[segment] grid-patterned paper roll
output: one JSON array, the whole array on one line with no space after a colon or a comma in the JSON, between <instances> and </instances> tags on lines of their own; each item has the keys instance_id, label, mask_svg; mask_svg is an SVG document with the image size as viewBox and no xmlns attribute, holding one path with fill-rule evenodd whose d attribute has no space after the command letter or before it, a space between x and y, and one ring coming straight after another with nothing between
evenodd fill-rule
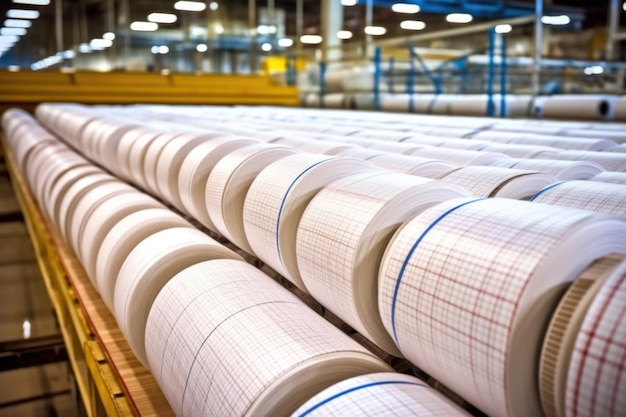
<instances>
[{"instance_id":1,"label":"grid-patterned paper roll","mask_svg":"<svg viewBox=\"0 0 626 417\"><path fill-rule=\"evenodd\" d=\"M458 169L447 174L441 178L442 181L460 186L467 190L473 197L502 197L520 199L529 199L544 187L554 182L555 178L545 174L523 170L494 167L476 166L471 166Z\"/></svg>"},{"instance_id":2,"label":"grid-patterned paper roll","mask_svg":"<svg viewBox=\"0 0 626 417\"><path fill-rule=\"evenodd\" d=\"M91 211L85 216L84 225L81 232L79 232L77 244L79 258L84 266L88 276L94 285L96 285L96 259L102 243L107 234L115 224L130 214L134 212L146 209L150 209L165 208L162 204L153 198L147 195L137 191L130 191L114 195L110 195L101 202L96 204Z\"/></svg>"},{"instance_id":3,"label":"grid-patterned paper roll","mask_svg":"<svg viewBox=\"0 0 626 417\"><path fill-rule=\"evenodd\" d=\"M217 231L215 227L211 221L206 208L205 195L205 188L210 173L219 160L231 152L239 148L256 143L256 141L251 139L244 139L229 137L223 137L210 140L199 145L189 152L182 163L178 175L178 188L183 206L188 212L202 224L211 230Z\"/></svg>"},{"instance_id":4,"label":"grid-patterned paper roll","mask_svg":"<svg viewBox=\"0 0 626 417\"><path fill-rule=\"evenodd\" d=\"M600 173L604 172L604 168L597 163L586 161L569 161L559 160L537 159L509 159L496 162L492 166L511 168L533 171L538 171L553 176L557 179L562 180L587 180Z\"/></svg>"},{"instance_id":5,"label":"grid-patterned paper roll","mask_svg":"<svg viewBox=\"0 0 626 417\"><path fill-rule=\"evenodd\" d=\"M626 376L624 370L626 366L626 262L622 264L602 286L588 310L576 340L568 372L565 407L565 417L609 417L622 415L626 409Z\"/></svg>"},{"instance_id":6,"label":"grid-patterned paper roll","mask_svg":"<svg viewBox=\"0 0 626 417\"><path fill-rule=\"evenodd\" d=\"M509 132L505 133L499 132L494 132L487 130L478 133L471 138L476 139L490 140L502 143L548 146L560 149L580 150L601 151L611 150L616 145L614 141L606 139L588 138L570 138L552 135L529 134L520 132L518 133Z\"/></svg>"},{"instance_id":7,"label":"grid-patterned paper roll","mask_svg":"<svg viewBox=\"0 0 626 417\"><path fill-rule=\"evenodd\" d=\"M456 149L477 150L490 143L477 140L459 139L450 138L434 136L424 136L420 135L418 136L413 136L403 141L402 143L409 143L425 145L429 146Z\"/></svg>"},{"instance_id":8,"label":"grid-patterned paper roll","mask_svg":"<svg viewBox=\"0 0 626 417\"><path fill-rule=\"evenodd\" d=\"M48 216L53 222L56 225L58 214L60 210L60 207L66 192L75 182L84 177L96 174L104 174L104 171L97 167L92 165L86 165L72 169L61 175L54 185L50 190L47 198L45 208Z\"/></svg>"},{"instance_id":9,"label":"grid-patterned paper roll","mask_svg":"<svg viewBox=\"0 0 626 417\"><path fill-rule=\"evenodd\" d=\"M225 156L215 165L208 178L206 186L205 199L208 214L217 231L223 235L240 248L249 253L253 253L245 235L243 220L243 210L246 193L257 175L270 164L280 159L299 152L291 147L262 143L258 143L237 149Z\"/></svg>"},{"instance_id":10,"label":"grid-patterned paper roll","mask_svg":"<svg viewBox=\"0 0 626 417\"><path fill-rule=\"evenodd\" d=\"M23 172L25 176L26 182L30 185L32 190L36 191L38 182L43 180L41 173L47 166L47 161L54 157L60 152L64 152L68 150L68 147L64 144L60 142L55 142L45 146L37 147L31 151L28 158L26 161L25 167Z\"/></svg>"},{"instance_id":11,"label":"grid-patterned paper roll","mask_svg":"<svg viewBox=\"0 0 626 417\"><path fill-rule=\"evenodd\" d=\"M163 286L177 273L195 263L213 259L241 259L239 255L228 249L197 229L183 227L166 229L151 235L139 243L130 253L122 265L115 286L113 302L115 316L120 328L134 353L143 364L147 363L144 341L146 323L152 303Z\"/></svg>"},{"instance_id":12,"label":"grid-patterned paper roll","mask_svg":"<svg viewBox=\"0 0 626 417\"><path fill-rule=\"evenodd\" d=\"M168 137L176 136L176 134L172 133L157 132L156 134L148 133L140 136L132 142L127 157L128 173L131 181L146 190L149 190L145 172L144 170L146 157L151 146L158 138L164 135L168 135ZM155 163L155 158L159 158L151 155L150 160ZM158 144L153 152L162 145Z\"/></svg>"},{"instance_id":13,"label":"grid-patterned paper roll","mask_svg":"<svg viewBox=\"0 0 626 417\"><path fill-rule=\"evenodd\" d=\"M385 155L388 153L372 149L368 149L357 147L355 148L350 148L342 151L337 154L339 156L349 157L358 159L365 160L378 155Z\"/></svg>"},{"instance_id":14,"label":"grid-patterned paper roll","mask_svg":"<svg viewBox=\"0 0 626 417\"><path fill-rule=\"evenodd\" d=\"M42 163L43 167L40 172L34 192L37 199L41 205L46 205L48 194L51 189L60 176L69 170L77 167L90 165L89 161L70 149L66 149L56 153Z\"/></svg>"},{"instance_id":15,"label":"grid-patterned paper roll","mask_svg":"<svg viewBox=\"0 0 626 417\"><path fill-rule=\"evenodd\" d=\"M125 133L137 127L142 126L136 121L130 121L121 120L119 121L115 120L110 122L108 128L102 131L102 137L97 141L96 160L109 168L112 172L119 173L121 165L118 163L117 156L117 150L119 142Z\"/></svg>"},{"instance_id":16,"label":"grid-patterned paper roll","mask_svg":"<svg viewBox=\"0 0 626 417\"><path fill-rule=\"evenodd\" d=\"M186 227L193 228L188 222L168 209L158 208L138 211L128 215L112 226L104 238L100 246L97 257L95 277L98 290L109 309L113 312L113 303L115 286L121 266L132 250L142 241L148 237L160 231L171 228Z\"/></svg>"},{"instance_id":17,"label":"grid-patterned paper roll","mask_svg":"<svg viewBox=\"0 0 626 417\"><path fill-rule=\"evenodd\" d=\"M608 172L602 172L596 175L589 180L593 181L626 185L626 173L616 172L606 171Z\"/></svg>"},{"instance_id":18,"label":"grid-patterned paper roll","mask_svg":"<svg viewBox=\"0 0 626 417\"><path fill-rule=\"evenodd\" d=\"M299 299L257 269L246 263L230 260L215 260L194 265L177 274L160 292L151 309L146 330L146 345L149 366L177 416L286 416L316 393L343 379L372 372L385 372L391 370L386 364L316 314Z\"/></svg>"},{"instance_id":19,"label":"grid-patterned paper roll","mask_svg":"<svg viewBox=\"0 0 626 417\"><path fill-rule=\"evenodd\" d=\"M426 208L445 200L467 195L460 187L409 175L378 170L373 170L355 174L332 182L318 193L306 208L298 226L296 247L297 263L303 283L314 298L351 326L388 352L398 354L397 348L385 330L376 307L378 286L377 273L382 255L391 236L400 224Z\"/></svg>"},{"instance_id":20,"label":"grid-patterned paper roll","mask_svg":"<svg viewBox=\"0 0 626 417\"><path fill-rule=\"evenodd\" d=\"M334 141L326 140L320 140L309 138L296 138L292 136L290 137L281 138L271 142L278 145L291 146L303 152L324 154L331 155L336 155L341 152L356 147L355 145Z\"/></svg>"},{"instance_id":21,"label":"grid-patterned paper roll","mask_svg":"<svg viewBox=\"0 0 626 417\"><path fill-rule=\"evenodd\" d=\"M590 210L603 213L626 216L626 185L606 183L600 183L592 181L565 181L551 184L536 193L531 201L547 204Z\"/></svg>"},{"instance_id":22,"label":"grid-patterned paper roll","mask_svg":"<svg viewBox=\"0 0 626 417\"><path fill-rule=\"evenodd\" d=\"M354 377L340 382L326 389L313 397L295 411L291 417L318 417L351 416L357 415L365 417L386 416L404 417L417 416L466 416L470 415L437 391L430 387L424 382L411 376L397 373L382 373L382 372Z\"/></svg>"},{"instance_id":23,"label":"grid-patterned paper roll","mask_svg":"<svg viewBox=\"0 0 626 417\"><path fill-rule=\"evenodd\" d=\"M596 259L613 252L626 252L626 223L618 218L580 210L506 199L460 199L442 203L424 212L402 226L392 239L384 256L380 271L379 307L384 325L405 357L487 414L496 416L533 416L542 414L537 386L539 353L545 328L565 287Z\"/></svg>"},{"instance_id":24,"label":"grid-patterned paper roll","mask_svg":"<svg viewBox=\"0 0 626 417\"><path fill-rule=\"evenodd\" d=\"M156 195L164 198L165 197L159 190L157 181L157 167L160 156L167 145L171 141L182 134L182 132L170 132L161 134L149 143L145 151L142 163L143 169L143 178L148 191Z\"/></svg>"},{"instance_id":25,"label":"grid-patterned paper roll","mask_svg":"<svg viewBox=\"0 0 626 417\"><path fill-rule=\"evenodd\" d=\"M602 166L606 171L626 172L626 154L623 153L613 152L571 151L563 151L549 157L550 159L567 160L589 161L594 162Z\"/></svg>"},{"instance_id":26,"label":"grid-patterned paper roll","mask_svg":"<svg viewBox=\"0 0 626 417\"><path fill-rule=\"evenodd\" d=\"M550 156L554 155L560 151L559 149L550 147L534 145L514 144L499 144L487 144L478 149L479 151L498 152L516 158L550 158Z\"/></svg>"},{"instance_id":27,"label":"grid-patterned paper roll","mask_svg":"<svg viewBox=\"0 0 626 417\"><path fill-rule=\"evenodd\" d=\"M408 154L413 153L420 149L423 146L407 143L396 142L390 141L376 140L357 138L351 140L351 143L370 149L376 150L384 152L388 152L394 154Z\"/></svg>"},{"instance_id":28,"label":"grid-patterned paper roll","mask_svg":"<svg viewBox=\"0 0 626 417\"><path fill-rule=\"evenodd\" d=\"M156 130L154 128L146 126L140 126L132 129L126 132L121 138L118 145L116 159L118 167L118 175L125 180L131 180L129 162L129 157L133 144L142 137L150 138L154 139L158 135L163 132Z\"/></svg>"},{"instance_id":29,"label":"grid-patterned paper roll","mask_svg":"<svg viewBox=\"0 0 626 417\"><path fill-rule=\"evenodd\" d=\"M455 169L457 167L451 163L441 160L432 159L406 155L386 154L382 154L366 159L366 160L379 167L398 172L429 178L435 178L440 176Z\"/></svg>"},{"instance_id":30,"label":"grid-patterned paper roll","mask_svg":"<svg viewBox=\"0 0 626 417\"><path fill-rule=\"evenodd\" d=\"M451 149L435 147L423 147L413 153L410 155L427 158L437 159L447 161L458 166L483 165L491 165L496 162L510 157L504 154L500 153L476 151L457 149Z\"/></svg>"},{"instance_id":31,"label":"grid-patterned paper roll","mask_svg":"<svg viewBox=\"0 0 626 417\"><path fill-rule=\"evenodd\" d=\"M340 178L372 167L365 162L355 159L333 157L317 154L302 153L285 157L271 164L257 175L249 189L244 202L243 215L244 228L248 243L256 255L301 289L306 291L298 270L295 248L296 244L296 231L302 215L307 205L322 187Z\"/></svg>"}]
</instances>

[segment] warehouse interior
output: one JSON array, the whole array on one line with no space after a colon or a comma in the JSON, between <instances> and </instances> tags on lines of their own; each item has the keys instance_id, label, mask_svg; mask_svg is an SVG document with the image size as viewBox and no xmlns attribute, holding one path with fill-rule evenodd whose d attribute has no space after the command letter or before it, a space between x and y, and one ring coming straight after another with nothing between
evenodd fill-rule
<instances>
[{"instance_id":1,"label":"warehouse interior","mask_svg":"<svg viewBox=\"0 0 626 417\"><path fill-rule=\"evenodd\" d=\"M0 3L0 290L0 416L394 416L619 417L626 406L626 1L538 0L8 0Z\"/></svg>"}]
</instances>

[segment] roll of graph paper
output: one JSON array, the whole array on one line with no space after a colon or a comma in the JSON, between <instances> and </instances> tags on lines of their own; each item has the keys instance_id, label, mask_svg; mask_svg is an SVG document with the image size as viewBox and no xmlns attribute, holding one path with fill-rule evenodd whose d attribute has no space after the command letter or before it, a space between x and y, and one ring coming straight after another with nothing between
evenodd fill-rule
<instances>
[{"instance_id":1,"label":"roll of graph paper","mask_svg":"<svg viewBox=\"0 0 626 417\"><path fill-rule=\"evenodd\" d=\"M159 293L150 312L146 329L146 347L149 367L177 415L196 416L287 416L314 394L343 379L372 372L385 372L391 370L386 364L315 313L299 299L257 269L246 263L230 260L215 260L194 265L180 272Z\"/></svg>"},{"instance_id":2,"label":"roll of graph paper","mask_svg":"<svg viewBox=\"0 0 626 417\"><path fill-rule=\"evenodd\" d=\"M582 161L570 161L539 159L512 159L514 158L495 162L492 166L511 168L533 171L538 171L553 176L557 179L562 180L586 180L591 178L600 173L604 172L604 168L594 162Z\"/></svg>"},{"instance_id":3,"label":"roll of graph paper","mask_svg":"<svg viewBox=\"0 0 626 417\"><path fill-rule=\"evenodd\" d=\"M586 211L506 199L460 199L442 203L424 212L402 226L392 239L383 258L380 270L379 308L385 327L405 357L488 415L509 416L542 415L537 387L538 369L531 364L537 364L544 331L565 287L595 260L610 253L626 251L626 223L619 218Z\"/></svg>"},{"instance_id":4,"label":"roll of graph paper","mask_svg":"<svg viewBox=\"0 0 626 417\"><path fill-rule=\"evenodd\" d=\"M614 172L606 171L608 172L602 172L589 179L592 181L610 183L620 184L622 185L626 185L626 173Z\"/></svg>"},{"instance_id":5,"label":"roll of graph paper","mask_svg":"<svg viewBox=\"0 0 626 417\"><path fill-rule=\"evenodd\" d=\"M326 155L302 153L285 157L271 164L261 171L252 183L245 198L243 213L244 230L250 247L257 256L301 289L306 291L298 270L295 248L296 244L296 232L303 213L310 201L322 188L335 180L366 169L371 169L371 165L356 159L331 157Z\"/></svg>"},{"instance_id":6,"label":"roll of graph paper","mask_svg":"<svg viewBox=\"0 0 626 417\"><path fill-rule=\"evenodd\" d=\"M383 372L354 377L337 383L314 396L293 413L291 417L324 417L358 415L366 417L385 416L416 416L420 415L437 416L469 416L469 414L440 393L430 387L424 382L414 377L398 373L388 373Z\"/></svg>"},{"instance_id":7,"label":"roll of graph paper","mask_svg":"<svg viewBox=\"0 0 626 417\"><path fill-rule=\"evenodd\" d=\"M532 201L540 203L583 209L614 215L626 216L626 185L606 183L600 183L592 181L566 181L554 183L545 187L534 195Z\"/></svg>"},{"instance_id":8,"label":"roll of graph paper","mask_svg":"<svg viewBox=\"0 0 626 417\"><path fill-rule=\"evenodd\" d=\"M377 273L382 255L391 236L400 224L426 208L445 200L467 195L465 191L456 186L409 175L378 170L372 170L351 175L333 182L321 190L308 205L298 225L296 246L297 264L304 285L314 298L358 331L388 352L397 354L397 349L384 328L376 308L378 285Z\"/></svg>"},{"instance_id":9,"label":"roll of graph paper","mask_svg":"<svg viewBox=\"0 0 626 417\"><path fill-rule=\"evenodd\" d=\"M441 160L417 157L418 156L388 154L382 154L366 159L376 166L390 170L428 178L435 178L440 176L455 169L457 167L451 163Z\"/></svg>"},{"instance_id":10,"label":"roll of graph paper","mask_svg":"<svg viewBox=\"0 0 626 417\"><path fill-rule=\"evenodd\" d=\"M563 151L549 157L552 159L565 160L588 161L594 162L602 166L606 171L626 172L626 153L612 152L576 151L577 150L571 151Z\"/></svg>"},{"instance_id":11,"label":"roll of graph paper","mask_svg":"<svg viewBox=\"0 0 626 417\"><path fill-rule=\"evenodd\" d=\"M120 269L115 286L113 302L115 316L122 332L134 353L143 364L147 363L144 343L145 327L149 311L155 298L163 286L176 274L190 265L207 260L227 258L232 259L241 259L238 255L198 230L186 227L166 229L151 235L139 243L130 253Z\"/></svg>"}]
</instances>

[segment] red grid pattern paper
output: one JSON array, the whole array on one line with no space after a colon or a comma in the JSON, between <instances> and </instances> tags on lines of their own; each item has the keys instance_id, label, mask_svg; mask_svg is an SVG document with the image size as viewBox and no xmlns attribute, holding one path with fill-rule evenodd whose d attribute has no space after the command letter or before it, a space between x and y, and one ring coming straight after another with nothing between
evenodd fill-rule
<instances>
[{"instance_id":1,"label":"red grid pattern paper","mask_svg":"<svg viewBox=\"0 0 626 417\"><path fill-rule=\"evenodd\" d=\"M626 185L626 173L618 172L613 172L609 171L607 172L603 172L598 174L591 179L591 181L620 184Z\"/></svg>"},{"instance_id":2,"label":"red grid pattern paper","mask_svg":"<svg viewBox=\"0 0 626 417\"><path fill-rule=\"evenodd\" d=\"M587 312L582 326L577 337L568 372L565 417L600 417L619 416L626 412L626 262L623 262L601 288Z\"/></svg>"},{"instance_id":3,"label":"red grid pattern paper","mask_svg":"<svg viewBox=\"0 0 626 417\"><path fill-rule=\"evenodd\" d=\"M533 199L534 202L590 210L603 213L626 216L626 186L621 184L599 183L592 181L568 181L554 184L545 188L537 193Z\"/></svg>"}]
</instances>

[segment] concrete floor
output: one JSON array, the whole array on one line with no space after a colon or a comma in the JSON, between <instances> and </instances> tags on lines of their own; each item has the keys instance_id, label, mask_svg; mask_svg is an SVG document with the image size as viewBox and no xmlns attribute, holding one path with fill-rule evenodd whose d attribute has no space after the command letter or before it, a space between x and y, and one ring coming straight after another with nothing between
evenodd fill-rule
<instances>
[{"instance_id":1,"label":"concrete floor","mask_svg":"<svg viewBox=\"0 0 626 417\"><path fill-rule=\"evenodd\" d=\"M25 225L19 218L19 207L12 190L9 180L5 174L0 173L0 358L8 353L2 350L4 346L16 342L22 342L46 336L58 336L59 332L48 296L40 274ZM76 399L76 392L68 362L57 362L48 364L12 370L0 371L0 416L39 417L64 416L72 417L81 415Z\"/></svg>"}]
</instances>

